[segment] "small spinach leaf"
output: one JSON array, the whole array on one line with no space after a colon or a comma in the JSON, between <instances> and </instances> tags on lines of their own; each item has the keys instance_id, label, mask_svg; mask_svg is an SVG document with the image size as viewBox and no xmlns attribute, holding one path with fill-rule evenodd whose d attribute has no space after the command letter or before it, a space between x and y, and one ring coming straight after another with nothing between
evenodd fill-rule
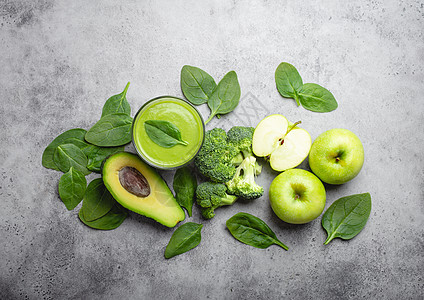
<instances>
[{"instance_id":1,"label":"small spinach leaf","mask_svg":"<svg viewBox=\"0 0 424 300\"><path fill-rule=\"evenodd\" d=\"M72 167L70 167L69 171L61 176L58 187L59 195L68 210L73 210L82 200L86 190L87 182L85 176L81 172L77 170Z\"/></svg>"},{"instance_id":2,"label":"small spinach leaf","mask_svg":"<svg viewBox=\"0 0 424 300\"><path fill-rule=\"evenodd\" d=\"M131 114L131 109L129 104L126 98L126 95L130 82L128 82L123 92L119 94L113 96L108 99L104 104L101 117L103 117L110 114L117 113L123 113L129 115Z\"/></svg>"},{"instance_id":3,"label":"small spinach leaf","mask_svg":"<svg viewBox=\"0 0 424 300\"><path fill-rule=\"evenodd\" d=\"M207 73L199 68L191 66L185 65L181 71L181 87L185 97L192 103L195 105L199 105L207 102L216 86L214 79Z\"/></svg>"},{"instance_id":4,"label":"small spinach leaf","mask_svg":"<svg viewBox=\"0 0 424 300\"><path fill-rule=\"evenodd\" d=\"M79 128L75 128L77 129L72 129L65 132L61 134L52 141L46 148L43 153L42 158L42 165L46 168L48 168L60 171L54 162L54 152L59 145L64 144L74 144L80 148L89 145L84 142L85 133L86 135L86 130Z\"/></svg>"},{"instance_id":5,"label":"small spinach leaf","mask_svg":"<svg viewBox=\"0 0 424 300\"><path fill-rule=\"evenodd\" d=\"M116 202L105 186L103 182L102 178L97 178L90 182L85 193L81 210L83 211L84 219L87 221L93 221L100 218L109 212L115 204Z\"/></svg>"},{"instance_id":6,"label":"small spinach leaf","mask_svg":"<svg viewBox=\"0 0 424 300\"><path fill-rule=\"evenodd\" d=\"M111 230L119 227L126 218L129 212L121 206L117 202L108 213L101 217L97 219L92 221L87 221L81 208L78 215L81 221L86 225L92 228L102 230Z\"/></svg>"},{"instance_id":7,"label":"small spinach leaf","mask_svg":"<svg viewBox=\"0 0 424 300\"><path fill-rule=\"evenodd\" d=\"M274 232L270 229L268 225L260 219L250 214L241 212L235 215L229 219L226 223L227 227L232 235L241 242L254 247L263 249L268 247L273 244L275 244L281 247L286 250L288 250L288 247L278 240Z\"/></svg>"},{"instance_id":8,"label":"small spinach leaf","mask_svg":"<svg viewBox=\"0 0 424 300\"><path fill-rule=\"evenodd\" d=\"M335 110L338 106L338 104L332 93L323 87L317 84L311 83L306 83L301 90L298 95L300 102L303 107L311 111L318 112L329 112Z\"/></svg>"},{"instance_id":9,"label":"small spinach leaf","mask_svg":"<svg viewBox=\"0 0 424 300\"><path fill-rule=\"evenodd\" d=\"M158 120L148 120L144 122L144 127L147 134L152 141L162 147L170 148L178 144L184 145L188 145L188 143L182 139L181 133L177 126L172 123L168 121Z\"/></svg>"},{"instance_id":10,"label":"small spinach leaf","mask_svg":"<svg viewBox=\"0 0 424 300\"><path fill-rule=\"evenodd\" d=\"M239 81L238 83L237 75L234 71L230 71L222 79L214 90L207 103L211 111L211 113L208 119L205 123L206 124L211 121L214 116L219 115L226 114L234 110L237 106L239 102L241 93L240 88Z\"/></svg>"},{"instance_id":11,"label":"small spinach leaf","mask_svg":"<svg viewBox=\"0 0 424 300\"><path fill-rule=\"evenodd\" d=\"M302 89L303 83L302 79L297 70L294 66L286 62L282 62L277 68L275 72L275 79L277 88L279 92L283 97L295 99L298 106L300 105L297 95L300 90Z\"/></svg>"},{"instance_id":12,"label":"small spinach leaf","mask_svg":"<svg viewBox=\"0 0 424 300\"><path fill-rule=\"evenodd\" d=\"M125 145L131 141L131 130L132 118L126 114L122 113L113 113L103 117L86 133L85 138L88 142L98 146L105 147L111 147Z\"/></svg>"},{"instance_id":13,"label":"small spinach leaf","mask_svg":"<svg viewBox=\"0 0 424 300\"><path fill-rule=\"evenodd\" d=\"M88 160L87 167L90 170L94 172L100 172L101 170L101 165L104 159L111 155L116 153L119 152L124 151L124 146L116 147L109 147L107 148L99 147L92 145L93 147L87 152L87 156Z\"/></svg>"},{"instance_id":14,"label":"small spinach leaf","mask_svg":"<svg viewBox=\"0 0 424 300\"><path fill-rule=\"evenodd\" d=\"M324 244L328 244L333 239L338 237L346 240L351 239L361 231L365 225L369 217L371 210L371 197L369 193L364 193L362 194L357 194L340 198L331 205L324 214L322 218L322 226L327 232L328 236Z\"/></svg>"},{"instance_id":15,"label":"small spinach leaf","mask_svg":"<svg viewBox=\"0 0 424 300\"><path fill-rule=\"evenodd\" d=\"M85 175L92 173L86 168L87 162L87 158L85 154L78 147L73 144L60 144L54 152L54 161L55 165L59 168L59 170L65 173L69 171L70 167L73 167Z\"/></svg>"},{"instance_id":16,"label":"small spinach leaf","mask_svg":"<svg viewBox=\"0 0 424 300\"><path fill-rule=\"evenodd\" d=\"M171 238L165 250L165 258L169 259L170 258L175 256L186 252L196 247L200 243L201 239L201 230L203 226L202 224L198 224L191 222L187 222L176 229Z\"/></svg>"},{"instance_id":17,"label":"small spinach leaf","mask_svg":"<svg viewBox=\"0 0 424 300\"><path fill-rule=\"evenodd\" d=\"M174 176L173 187L176 194L176 199L179 205L186 209L190 217L192 216L192 208L194 200L196 190L197 186L197 180L195 174L187 167L182 167L177 170Z\"/></svg>"}]
</instances>

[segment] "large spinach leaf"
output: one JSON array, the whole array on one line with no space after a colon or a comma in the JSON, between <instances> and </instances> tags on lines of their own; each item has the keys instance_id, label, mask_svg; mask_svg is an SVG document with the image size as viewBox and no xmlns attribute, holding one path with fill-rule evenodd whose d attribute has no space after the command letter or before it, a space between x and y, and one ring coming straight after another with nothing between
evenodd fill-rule
<instances>
[{"instance_id":1,"label":"large spinach leaf","mask_svg":"<svg viewBox=\"0 0 424 300\"><path fill-rule=\"evenodd\" d=\"M42 164L44 167L60 171L54 162L54 153L57 147L62 144L73 144L82 149L89 145L84 141L85 133L86 135L86 130L79 128L75 128L77 129L72 129L65 132L61 134L52 141L46 148L43 153L42 158Z\"/></svg>"},{"instance_id":2,"label":"large spinach leaf","mask_svg":"<svg viewBox=\"0 0 424 300\"><path fill-rule=\"evenodd\" d=\"M161 147L170 148L178 144L184 145L188 145L188 143L182 139L181 133L178 127L172 123L168 121L160 120L148 120L144 122L144 127L147 134L152 141Z\"/></svg>"},{"instance_id":3,"label":"large spinach leaf","mask_svg":"<svg viewBox=\"0 0 424 300\"><path fill-rule=\"evenodd\" d=\"M311 83L307 83L303 85L302 90L298 93L298 97L303 107L311 111L318 112L329 112L335 110L338 106L338 104L331 92L326 89L318 84Z\"/></svg>"},{"instance_id":4,"label":"large spinach leaf","mask_svg":"<svg viewBox=\"0 0 424 300\"><path fill-rule=\"evenodd\" d=\"M340 198L331 205L324 214L322 218L322 226L327 232L328 236L324 244L328 244L333 239L338 237L347 240L352 238L358 234L364 227L369 217L371 210L371 197L369 193L364 193L362 194L357 194Z\"/></svg>"},{"instance_id":5,"label":"large spinach leaf","mask_svg":"<svg viewBox=\"0 0 424 300\"><path fill-rule=\"evenodd\" d=\"M116 203L108 213L101 217L93 221L89 221L86 219L82 209L81 208L78 215L81 221L86 225L92 228L102 230L111 230L119 227L128 215L128 211L117 203Z\"/></svg>"},{"instance_id":6,"label":"large spinach leaf","mask_svg":"<svg viewBox=\"0 0 424 300\"><path fill-rule=\"evenodd\" d=\"M192 103L196 105L199 105L207 102L216 86L214 79L207 73L199 68L191 66L185 65L181 71L181 87L185 97Z\"/></svg>"},{"instance_id":7,"label":"large spinach leaf","mask_svg":"<svg viewBox=\"0 0 424 300\"><path fill-rule=\"evenodd\" d=\"M54 161L55 165L59 168L59 170L65 173L69 171L70 167L72 167L79 171L85 175L92 173L86 168L87 164L87 158L85 154L78 147L73 144L60 144L54 152Z\"/></svg>"},{"instance_id":8,"label":"large spinach leaf","mask_svg":"<svg viewBox=\"0 0 424 300\"><path fill-rule=\"evenodd\" d=\"M86 221L93 221L100 218L109 212L115 204L116 202L115 200L105 186L101 178L97 178L90 182L86 190L83 200L82 208L81 209L83 214Z\"/></svg>"},{"instance_id":9,"label":"large spinach leaf","mask_svg":"<svg viewBox=\"0 0 424 300\"><path fill-rule=\"evenodd\" d=\"M235 215L228 220L227 219L226 225L230 232L235 238L241 242L254 247L263 249L275 244L281 247L286 250L289 248L279 240L271 229L265 222L258 218L248 213L240 212Z\"/></svg>"},{"instance_id":10,"label":"large spinach leaf","mask_svg":"<svg viewBox=\"0 0 424 300\"><path fill-rule=\"evenodd\" d=\"M101 117L103 117L110 114L117 113L123 113L129 115L131 114L131 109L129 104L126 98L126 95L130 82L128 82L123 92L119 94L113 96L108 99L104 104Z\"/></svg>"},{"instance_id":11,"label":"large spinach leaf","mask_svg":"<svg viewBox=\"0 0 424 300\"><path fill-rule=\"evenodd\" d=\"M73 210L82 200L86 190L87 182L84 174L77 170L71 167L67 173L63 174L59 181L58 192L59 190L59 195L68 210Z\"/></svg>"},{"instance_id":12,"label":"large spinach leaf","mask_svg":"<svg viewBox=\"0 0 424 300\"><path fill-rule=\"evenodd\" d=\"M300 90L302 89L303 83L302 79L297 70L294 66L286 62L282 62L277 68L275 72L275 79L277 88L279 92L283 97L296 99L297 105L300 105L297 95Z\"/></svg>"},{"instance_id":13,"label":"large spinach leaf","mask_svg":"<svg viewBox=\"0 0 424 300\"><path fill-rule=\"evenodd\" d=\"M131 130L132 118L126 114L122 113L113 113L103 117L86 133L85 138L88 142L101 147L111 147L125 145L131 141Z\"/></svg>"},{"instance_id":14,"label":"large spinach leaf","mask_svg":"<svg viewBox=\"0 0 424 300\"><path fill-rule=\"evenodd\" d=\"M173 185L174 190L176 194L176 199L180 206L184 207L187 211L190 217L192 216L192 208L194 201L195 194L197 186L197 180L195 175L193 171L188 167L182 167L177 170L174 176Z\"/></svg>"},{"instance_id":15,"label":"large spinach leaf","mask_svg":"<svg viewBox=\"0 0 424 300\"><path fill-rule=\"evenodd\" d=\"M198 224L191 222L187 222L176 229L171 238L165 250L165 258L170 258L175 256L186 252L196 247L200 243L201 239L201 230L203 226L202 224Z\"/></svg>"},{"instance_id":16,"label":"large spinach leaf","mask_svg":"<svg viewBox=\"0 0 424 300\"><path fill-rule=\"evenodd\" d=\"M241 93L240 88L239 81L238 83L237 75L234 71L230 71L222 79L214 90L207 103L211 111L211 113L208 119L205 123L207 124L214 116L219 115L226 114L234 110L237 106L239 102Z\"/></svg>"}]
</instances>

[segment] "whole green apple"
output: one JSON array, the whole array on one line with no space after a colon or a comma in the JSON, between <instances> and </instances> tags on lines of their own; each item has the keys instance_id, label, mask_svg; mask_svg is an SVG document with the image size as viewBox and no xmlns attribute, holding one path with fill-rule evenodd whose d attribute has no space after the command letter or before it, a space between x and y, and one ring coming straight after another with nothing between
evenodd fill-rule
<instances>
[{"instance_id":1,"label":"whole green apple","mask_svg":"<svg viewBox=\"0 0 424 300\"><path fill-rule=\"evenodd\" d=\"M354 133L346 129L331 129L319 135L312 145L309 156L309 164L312 171L316 175L324 182L331 184L342 184L347 182L357 176L363 166L364 158L364 151L362 143Z\"/></svg>"},{"instance_id":2,"label":"whole green apple","mask_svg":"<svg viewBox=\"0 0 424 300\"><path fill-rule=\"evenodd\" d=\"M325 206L326 200L326 194L324 186L320 180L313 173L300 169L290 169L278 175L272 182L270 186L269 193L270 204L275 214L282 220L288 223L297 224L302 224L310 222L319 216L322 212Z\"/></svg>"}]
</instances>

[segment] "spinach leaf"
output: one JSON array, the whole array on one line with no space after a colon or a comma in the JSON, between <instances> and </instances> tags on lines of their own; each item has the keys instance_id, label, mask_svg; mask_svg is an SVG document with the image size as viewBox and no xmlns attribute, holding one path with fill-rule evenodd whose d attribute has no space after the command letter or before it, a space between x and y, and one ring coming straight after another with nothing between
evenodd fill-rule
<instances>
[{"instance_id":1,"label":"spinach leaf","mask_svg":"<svg viewBox=\"0 0 424 300\"><path fill-rule=\"evenodd\" d=\"M211 111L211 113L208 119L205 123L206 124L211 121L214 116L218 115L226 114L234 110L237 106L239 102L241 93L239 84L236 73L234 71L230 71L222 79L214 90L207 103Z\"/></svg>"},{"instance_id":2,"label":"spinach leaf","mask_svg":"<svg viewBox=\"0 0 424 300\"><path fill-rule=\"evenodd\" d=\"M294 98L298 106L300 105L297 94L302 89L303 83L302 79L297 70L294 66L286 62L282 62L277 68L275 72L275 79L277 88L279 92L283 97L290 98Z\"/></svg>"},{"instance_id":3,"label":"spinach leaf","mask_svg":"<svg viewBox=\"0 0 424 300\"><path fill-rule=\"evenodd\" d=\"M99 147L92 145L93 147L86 154L88 159L87 168L92 171L96 172L100 172L101 170L101 165L104 159L111 155L116 153L119 152L124 151L124 146L116 147L109 147L107 148Z\"/></svg>"},{"instance_id":4,"label":"spinach leaf","mask_svg":"<svg viewBox=\"0 0 424 300\"><path fill-rule=\"evenodd\" d=\"M303 107L311 111L318 112L329 112L335 110L338 106L338 104L332 93L323 87L317 84L311 83L306 83L301 90L298 95L300 102Z\"/></svg>"},{"instance_id":5,"label":"spinach leaf","mask_svg":"<svg viewBox=\"0 0 424 300\"><path fill-rule=\"evenodd\" d=\"M68 210L73 210L82 200L86 190L87 182L85 176L81 172L77 170L72 167L70 167L69 171L61 176L58 187L59 195Z\"/></svg>"},{"instance_id":6,"label":"spinach leaf","mask_svg":"<svg viewBox=\"0 0 424 300\"><path fill-rule=\"evenodd\" d=\"M88 142L98 146L105 147L111 147L125 145L131 141L131 130L132 118L126 114L122 113L113 113L103 117L86 133L85 138Z\"/></svg>"},{"instance_id":7,"label":"spinach leaf","mask_svg":"<svg viewBox=\"0 0 424 300\"><path fill-rule=\"evenodd\" d=\"M328 236L324 244L328 244L333 239L338 237L347 240L352 238L358 234L364 227L369 217L371 210L371 197L369 193L364 193L362 194L357 194L340 198L331 205L324 214L322 218L322 226L327 232Z\"/></svg>"},{"instance_id":8,"label":"spinach leaf","mask_svg":"<svg viewBox=\"0 0 424 300\"><path fill-rule=\"evenodd\" d=\"M54 161L55 165L59 168L59 170L65 173L68 172L71 167L79 171L85 175L92 173L86 168L87 164L87 158L85 154L78 147L73 144L60 144L54 152Z\"/></svg>"},{"instance_id":9,"label":"spinach leaf","mask_svg":"<svg viewBox=\"0 0 424 300\"><path fill-rule=\"evenodd\" d=\"M79 128L75 128L77 129L72 129L65 132L61 134L52 141L46 148L43 153L42 158L42 165L46 168L48 168L60 171L54 162L54 152L59 145L64 144L74 144L80 148L83 148L89 145L84 142L84 138L86 133L86 130Z\"/></svg>"},{"instance_id":10,"label":"spinach leaf","mask_svg":"<svg viewBox=\"0 0 424 300\"><path fill-rule=\"evenodd\" d=\"M181 133L177 126L170 122L161 120L148 120L143 124L147 134L152 141L162 147L170 148L178 144L184 145L188 145L188 143L182 139Z\"/></svg>"},{"instance_id":11,"label":"spinach leaf","mask_svg":"<svg viewBox=\"0 0 424 300\"><path fill-rule=\"evenodd\" d=\"M123 92L119 94L113 96L108 99L104 104L101 117L103 117L110 114L117 113L123 113L127 115L131 115L131 109L129 104L126 98L126 95L130 82L128 82Z\"/></svg>"},{"instance_id":12,"label":"spinach leaf","mask_svg":"<svg viewBox=\"0 0 424 300\"><path fill-rule=\"evenodd\" d=\"M85 217L82 209L80 209L78 216L81 221L86 225L92 228L102 230L111 230L119 227L128 215L128 211L121 206L117 202L108 213L101 217L97 219L92 221L88 221Z\"/></svg>"},{"instance_id":13,"label":"spinach leaf","mask_svg":"<svg viewBox=\"0 0 424 300\"><path fill-rule=\"evenodd\" d=\"M199 105L207 102L216 86L214 79L207 73L199 68L191 66L185 65L181 71L181 87L185 97L194 105Z\"/></svg>"},{"instance_id":14,"label":"spinach leaf","mask_svg":"<svg viewBox=\"0 0 424 300\"><path fill-rule=\"evenodd\" d=\"M275 244L281 247L286 250L288 250L288 247L278 240L274 232L270 229L268 225L260 219L250 214L241 212L235 215L229 219L226 223L227 227L232 235L241 242L254 247L263 249L268 247L273 244Z\"/></svg>"},{"instance_id":15,"label":"spinach leaf","mask_svg":"<svg viewBox=\"0 0 424 300\"><path fill-rule=\"evenodd\" d=\"M103 182L102 178L97 178L90 182L85 193L81 210L86 221L93 221L100 218L109 212L115 204L116 202L105 186Z\"/></svg>"},{"instance_id":16,"label":"spinach leaf","mask_svg":"<svg viewBox=\"0 0 424 300\"><path fill-rule=\"evenodd\" d=\"M200 243L201 239L201 230L203 226L202 224L198 224L191 222L187 222L176 229L171 238L165 250L165 258L169 259L170 258L175 256L186 252L196 247Z\"/></svg>"},{"instance_id":17,"label":"spinach leaf","mask_svg":"<svg viewBox=\"0 0 424 300\"><path fill-rule=\"evenodd\" d=\"M197 180L194 172L187 167L182 167L177 170L174 176L173 185L174 190L176 194L176 199L179 205L186 209L190 217L192 216L192 208L194 200L196 190L197 186Z\"/></svg>"}]
</instances>

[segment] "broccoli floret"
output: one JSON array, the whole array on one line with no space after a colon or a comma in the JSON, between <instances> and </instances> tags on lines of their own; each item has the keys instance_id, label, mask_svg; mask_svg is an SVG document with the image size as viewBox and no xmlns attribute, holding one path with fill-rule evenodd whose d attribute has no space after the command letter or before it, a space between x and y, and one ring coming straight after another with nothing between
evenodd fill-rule
<instances>
[{"instance_id":1,"label":"broccoli floret","mask_svg":"<svg viewBox=\"0 0 424 300\"><path fill-rule=\"evenodd\" d=\"M242 155L242 159L238 158L239 165L243 159L249 157L254 157L252 149L252 140L254 131L254 127L234 126L229 130L227 134L228 142L232 144ZM255 174L256 176L260 174L263 167L259 165L257 161L255 161Z\"/></svg>"},{"instance_id":2,"label":"broccoli floret","mask_svg":"<svg viewBox=\"0 0 424 300\"><path fill-rule=\"evenodd\" d=\"M215 128L206 132L204 143L201 149L195 159L196 166L201 173L213 181L223 183L231 179L234 175L236 170L232 160L240 159L236 156L240 153L232 144L228 143L226 133L223 129Z\"/></svg>"},{"instance_id":3,"label":"broccoli floret","mask_svg":"<svg viewBox=\"0 0 424 300\"><path fill-rule=\"evenodd\" d=\"M256 158L253 156L249 156L243 160L242 164L238 167L236 172L232 180L228 181L226 184L228 188L228 193L235 195L240 198L247 199L249 200L258 198L262 196L264 192L264 190L261 186L257 185L254 179L255 173L255 168Z\"/></svg>"},{"instance_id":4,"label":"broccoli floret","mask_svg":"<svg viewBox=\"0 0 424 300\"><path fill-rule=\"evenodd\" d=\"M202 216L206 219L210 219L215 216L215 209L221 206L227 205L231 205L235 202L237 198L235 195L231 195L227 194L227 187L223 184L210 182L206 182L199 185L196 190L196 200L197 204L201 207L201 212Z\"/></svg>"}]
</instances>

